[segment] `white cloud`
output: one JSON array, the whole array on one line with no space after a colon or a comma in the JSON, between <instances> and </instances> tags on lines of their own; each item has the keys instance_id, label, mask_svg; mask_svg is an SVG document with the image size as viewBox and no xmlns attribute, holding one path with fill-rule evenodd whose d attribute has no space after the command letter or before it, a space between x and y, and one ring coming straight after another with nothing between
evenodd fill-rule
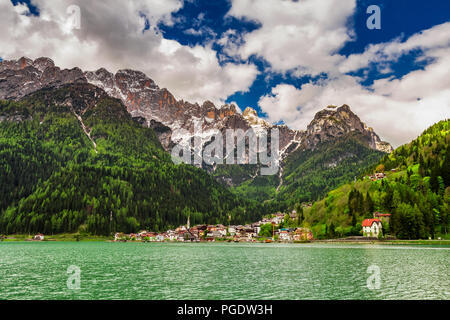
<instances>
[{"instance_id":1,"label":"white cloud","mask_svg":"<svg viewBox=\"0 0 450 320\"><path fill-rule=\"evenodd\" d=\"M262 1L244 0L232 0L232 6L228 15L261 23L261 28L244 35L242 38L243 44L238 44L228 41L227 53L238 56L245 59L254 54L267 60L271 65L273 71L283 73L290 71L299 74L309 74L316 75L323 72L330 73L335 72L336 65L344 58L336 53L347 41L351 40L351 30L347 29L346 24L348 19L354 12L357 2L353 0L324 0L320 1L312 0L297 1L283 0L266 0Z\"/></svg>"},{"instance_id":2,"label":"white cloud","mask_svg":"<svg viewBox=\"0 0 450 320\"><path fill-rule=\"evenodd\" d=\"M22 5L13 6L10 1L1 1L0 6L0 26L2 30L0 37L0 56L4 59L16 59L22 56L33 58L44 56L52 58L58 66L65 68L79 67L85 70L94 70L103 66L112 72L125 68L130 68L143 71L162 87L166 87L178 98L198 103L208 99L218 104L234 93L247 90L253 82L258 72L256 66L249 64L230 64L220 65L215 52L210 45L189 47L172 40L166 40L156 26L161 22L167 25L176 23L170 15L182 7L182 0L147 0L130 1L114 0L106 2L98 1L82 1L70 0L54 1L36 0L32 2L39 8L40 17L28 16L22 14L26 7ZM81 29L67 32L67 7L74 4L81 8ZM142 33L146 22L142 15L146 17L150 24L150 29Z\"/></svg>"},{"instance_id":3,"label":"white cloud","mask_svg":"<svg viewBox=\"0 0 450 320\"><path fill-rule=\"evenodd\" d=\"M258 103L262 111L266 113L267 117L270 122L278 122L282 120L288 121L291 123L295 123L298 119L300 115L299 108L300 110L301 104L302 92L291 85L281 84L273 88L270 95L268 95L261 97Z\"/></svg>"},{"instance_id":4,"label":"white cloud","mask_svg":"<svg viewBox=\"0 0 450 320\"><path fill-rule=\"evenodd\" d=\"M366 67L373 62L380 64L388 62L397 61L399 57L413 50L423 50L426 57L429 50L441 48L448 48L450 45L450 22L435 26L434 27L415 34L403 42L398 38L390 42L382 43L371 45L361 54L353 54L340 64L339 69L340 72L345 73L358 70Z\"/></svg>"}]
</instances>

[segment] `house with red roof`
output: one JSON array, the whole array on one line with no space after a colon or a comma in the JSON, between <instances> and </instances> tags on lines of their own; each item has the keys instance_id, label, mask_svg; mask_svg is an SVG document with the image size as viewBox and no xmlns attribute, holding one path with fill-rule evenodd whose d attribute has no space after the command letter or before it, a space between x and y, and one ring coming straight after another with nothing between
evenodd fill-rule
<instances>
[{"instance_id":1,"label":"house with red roof","mask_svg":"<svg viewBox=\"0 0 450 320\"><path fill-rule=\"evenodd\" d=\"M382 224L380 219L365 219L362 223L362 227L364 236L371 237L378 237L379 234L382 233Z\"/></svg>"}]
</instances>

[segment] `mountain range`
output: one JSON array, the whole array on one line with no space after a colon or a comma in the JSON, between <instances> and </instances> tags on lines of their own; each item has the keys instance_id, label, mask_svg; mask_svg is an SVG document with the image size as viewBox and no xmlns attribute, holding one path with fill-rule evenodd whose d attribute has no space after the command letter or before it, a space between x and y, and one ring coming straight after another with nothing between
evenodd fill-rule
<instances>
[{"instance_id":1,"label":"mountain range","mask_svg":"<svg viewBox=\"0 0 450 320\"><path fill-rule=\"evenodd\" d=\"M83 72L80 68L66 69L59 69L51 59L43 57L33 60L23 57L17 60L0 62L0 99L19 99L30 93L42 88L50 86L56 87L67 83L89 83L101 88L110 96L120 99L124 104L132 117L146 119L142 123L148 127L165 125L172 130L182 128L193 132L194 120L200 121L204 132L210 129L240 129L247 130L252 128L256 131L262 128L267 129L277 127L280 131L280 156L284 157L292 151L301 146L305 148L314 148L318 143L351 131L358 131L367 136L369 145L372 149L384 152L391 152L392 148L388 143L381 141L378 135L372 129L368 127L345 105L338 109L331 107L318 113L305 131L293 130L286 126L272 125L259 117L254 109L249 107L241 114L236 112L236 106L232 104L216 107L211 101L206 101L201 105L176 99L167 89L158 87L156 83L142 72L128 69L120 70L115 74L109 72L103 68L93 71ZM163 146L168 150L172 142L178 142L175 137L169 140L170 132L161 138Z\"/></svg>"},{"instance_id":2,"label":"mountain range","mask_svg":"<svg viewBox=\"0 0 450 320\"><path fill-rule=\"evenodd\" d=\"M194 129L195 123L200 123L202 131L218 130L223 133L228 129L252 130L258 134L263 131L269 131L275 128L279 130L279 159L280 169L277 177L261 179L258 175L259 166L248 165L237 168L233 166L209 166L203 163L202 167L224 184L234 188L247 189L245 185L262 183L257 179L269 181L262 184L265 189L270 188L271 192L262 192L261 188L257 188L256 193L261 193L265 201L282 187L285 182L290 180L284 168L287 163L292 163L304 152L314 151L323 144L357 134L367 149L387 153L392 151L391 145L381 140L372 128L368 127L345 105L340 107L330 106L316 114L306 130L294 130L284 125L273 125L258 116L256 111L249 107L239 114L235 105L224 105L219 108L209 101L199 104L178 100L165 88L159 88L157 84L142 72L128 69L120 70L114 74L103 68L93 71L83 71L79 68L59 69L51 59L43 57L33 60L23 57L17 60L5 61L0 62L0 99L11 100L18 100L42 88L51 87L57 88L63 85L89 83L103 90L108 96L120 99L132 117L142 125L154 129L165 151L171 151L174 146L184 140L191 142L195 135ZM334 167L339 166L345 158L359 156L347 152L345 156L326 160ZM201 139L202 147L211 142L211 136L203 135ZM173 135L179 129L184 129L189 132L188 136ZM365 159L367 154L363 151ZM331 187L336 185L331 183Z\"/></svg>"}]
</instances>

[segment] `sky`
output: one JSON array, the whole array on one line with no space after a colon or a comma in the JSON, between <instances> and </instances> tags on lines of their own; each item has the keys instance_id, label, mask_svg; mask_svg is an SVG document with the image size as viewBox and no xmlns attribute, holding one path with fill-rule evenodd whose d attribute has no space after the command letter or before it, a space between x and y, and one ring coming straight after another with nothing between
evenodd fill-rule
<instances>
[{"instance_id":1,"label":"sky","mask_svg":"<svg viewBox=\"0 0 450 320\"><path fill-rule=\"evenodd\" d=\"M0 0L0 59L7 59L50 57L61 68L79 67L84 70L95 70L103 66L111 72L126 68L142 70L161 87L168 88L176 98L194 102L212 101L219 107L226 103L235 103L241 111L248 107L254 108L260 116L272 123L285 124L294 129L304 130L316 112L330 105L348 104L355 113L382 138L396 147L413 139L429 126L450 116L450 2L439 0L223 0L119 0L99 1L65 0L54 1L46 0ZM366 23L373 13L366 10L373 4L380 8L380 29L369 29ZM79 15L73 13L73 5L79 7Z\"/></svg>"}]
</instances>

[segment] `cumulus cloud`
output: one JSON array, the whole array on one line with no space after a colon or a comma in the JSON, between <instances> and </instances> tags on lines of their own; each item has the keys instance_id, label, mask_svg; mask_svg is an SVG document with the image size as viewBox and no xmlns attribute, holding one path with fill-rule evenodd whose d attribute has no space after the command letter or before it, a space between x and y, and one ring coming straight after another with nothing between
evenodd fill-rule
<instances>
[{"instance_id":1,"label":"cumulus cloud","mask_svg":"<svg viewBox=\"0 0 450 320\"><path fill-rule=\"evenodd\" d=\"M413 50L422 50L425 56L432 50L442 48L448 48L450 45L450 23L444 23L418 33L403 41L400 37L393 40L393 41L371 45L361 54L353 54L339 64L339 72L346 73L367 67L371 63L383 64L397 61L399 57L412 51Z\"/></svg>"},{"instance_id":2,"label":"cumulus cloud","mask_svg":"<svg viewBox=\"0 0 450 320\"><path fill-rule=\"evenodd\" d=\"M356 6L356 1L328 0L317 1L313 0L296 1L284 0L266 0L262 1L244 0L233 0L231 8L227 15L242 19L246 19L260 23L261 27L242 36L242 44L223 40L227 45L227 53L246 59L253 54L263 58L270 63L273 71L283 73L290 71L298 75L309 74L316 75L322 73L334 73L338 63L343 60L342 56L336 53L348 41L352 39L351 32L346 26L348 18L352 16Z\"/></svg>"},{"instance_id":3,"label":"cumulus cloud","mask_svg":"<svg viewBox=\"0 0 450 320\"><path fill-rule=\"evenodd\" d=\"M271 89L271 94L261 97L258 103L262 111L266 112L269 122L278 122L283 120L287 123L296 123L300 116L302 92L293 86L285 84L281 84Z\"/></svg>"},{"instance_id":4,"label":"cumulus cloud","mask_svg":"<svg viewBox=\"0 0 450 320\"><path fill-rule=\"evenodd\" d=\"M27 8L23 5L13 6L10 1L1 1L0 6L0 26L2 30L0 37L0 56L4 59L15 59L25 55L31 58L47 56L53 59L57 65L66 68L77 66L85 70L94 70L103 66L112 72L125 68L131 68L141 70L163 87L167 87L176 97L195 102L201 102L207 99L220 103L235 92L248 90L258 73L256 66L246 63L235 64L229 63L221 65L211 45L189 47L172 40L165 39L157 27L160 22L169 25L176 23L170 14L182 8L183 2L179 0L126 1L112 0L107 2L66 0L56 1L34 0L33 4L39 8L40 17L25 15ZM78 5L81 9L81 29L69 29L67 9L70 5ZM150 29L144 31L148 24Z\"/></svg>"}]
</instances>

